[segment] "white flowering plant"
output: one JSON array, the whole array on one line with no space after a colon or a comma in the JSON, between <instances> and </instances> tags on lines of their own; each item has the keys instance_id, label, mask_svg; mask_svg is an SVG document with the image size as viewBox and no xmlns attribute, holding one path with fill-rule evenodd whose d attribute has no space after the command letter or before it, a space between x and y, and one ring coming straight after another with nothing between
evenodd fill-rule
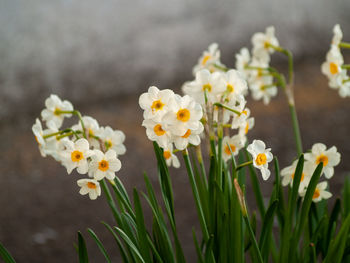
<instances>
[{"instance_id":1,"label":"white flowering plant","mask_svg":"<svg viewBox=\"0 0 350 263\"><path fill-rule=\"evenodd\" d=\"M103 223L118 245L123 262L187 262L177 228L173 191L169 166L180 168L179 152L181 153L188 175L199 220L200 234L193 227L193 240L198 262L244 262L250 258L250 262L350 262L350 180L345 181L342 197L335 201L332 209L328 212L327 201L332 197L327 180L334 176L334 167L340 163L341 157L335 146L329 147L321 143L315 143L308 152L303 150L293 93L293 59L290 51L280 46L273 27L268 27L265 33L255 33L252 38L252 52L243 47L236 56L236 68L229 68L220 61L220 52L216 43L210 45L193 68L194 80L183 83L183 97L168 89L161 90L153 86L139 97L139 105L144 111L142 124L148 137L153 143L158 166L158 176L161 192L161 200L157 200L154 188L146 174L144 178L147 190L144 194L134 188L132 201L117 173L122 165L118 157L126 152L124 132L107 127L101 127L95 119L80 114L71 103L52 94L45 102L46 107L41 114L45 127L38 118L32 128L42 156L51 156L67 168L67 174L76 169L79 174L86 177L76 181L81 193L94 200L104 193L115 220L115 226ZM254 126L254 120L247 105L246 97L250 91L253 99L269 103L280 89L286 96L291 117L296 145L296 154L290 165L280 170L278 160L260 139L249 140L248 133ZM338 89L342 97L350 96L350 81L346 74L347 65L343 64L340 48L349 48L350 44L343 42L341 28L336 24L330 50L321 71L329 78L329 87ZM284 74L270 65L271 55L276 52L284 53L288 60L288 73ZM249 212L245 199L248 173L255 198L258 214ZM272 192L268 201L263 199L259 178L260 173L264 183L273 175L274 179ZM88 262L88 256L83 235L78 231L78 246L79 262ZM108 263L112 261L102 242L90 228L88 232L94 240ZM145 199L152 214L152 226L146 225L140 195ZM62 128L64 118L78 116L78 123L70 127ZM7 250L0 244L0 254L6 262L15 262Z\"/></svg>"}]
</instances>

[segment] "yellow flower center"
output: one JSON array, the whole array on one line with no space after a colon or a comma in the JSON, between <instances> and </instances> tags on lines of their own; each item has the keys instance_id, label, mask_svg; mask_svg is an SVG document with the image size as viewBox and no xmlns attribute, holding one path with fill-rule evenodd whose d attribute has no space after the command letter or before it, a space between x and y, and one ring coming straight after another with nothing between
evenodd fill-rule
<instances>
[{"instance_id":1,"label":"yellow flower center","mask_svg":"<svg viewBox=\"0 0 350 263\"><path fill-rule=\"evenodd\" d=\"M35 136L35 139L39 146L41 145L38 140L37 136Z\"/></svg>"},{"instance_id":2,"label":"yellow flower center","mask_svg":"<svg viewBox=\"0 0 350 263\"><path fill-rule=\"evenodd\" d=\"M202 90L205 91L211 92L212 90L212 86L209 84L205 84L202 86Z\"/></svg>"},{"instance_id":3,"label":"yellow flower center","mask_svg":"<svg viewBox=\"0 0 350 263\"><path fill-rule=\"evenodd\" d=\"M157 136L161 136L165 134L165 131L163 130L161 125L160 124L156 124L158 125L154 126L154 132L155 132Z\"/></svg>"},{"instance_id":4,"label":"yellow flower center","mask_svg":"<svg viewBox=\"0 0 350 263\"><path fill-rule=\"evenodd\" d=\"M207 55L203 57L201 64L204 65L208 62L207 61L212 57L209 55Z\"/></svg>"},{"instance_id":5,"label":"yellow flower center","mask_svg":"<svg viewBox=\"0 0 350 263\"><path fill-rule=\"evenodd\" d=\"M266 164L267 160L267 158L265 154L263 153L262 153L258 154L258 155L255 161L256 161L257 165L262 165Z\"/></svg>"},{"instance_id":6,"label":"yellow flower center","mask_svg":"<svg viewBox=\"0 0 350 263\"><path fill-rule=\"evenodd\" d=\"M56 115L56 116L60 115L60 110L61 112L60 108L56 107L54 111L54 115Z\"/></svg>"},{"instance_id":7,"label":"yellow flower center","mask_svg":"<svg viewBox=\"0 0 350 263\"><path fill-rule=\"evenodd\" d=\"M302 173L300 182L302 182L304 179L305 174L303 173ZM294 179L295 175L295 173L292 174L292 179Z\"/></svg>"},{"instance_id":8,"label":"yellow flower center","mask_svg":"<svg viewBox=\"0 0 350 263\"><path fill-rule=\"evenodd\" d=\"M109 168L109 163L105 160L103 160L99 162L99 166L98 169L102 171L107 171Z\"/></svg>"},{"instance_id":9,"label":"yellow flower center","mask_svg":"<svg viewBox=\"0 0 350 263\"><path fill-rule=\"evenodd\" d=\"M72 152L71 155L71 160L74 162L78 162L83 159L84 155L83 157L83 153L77 150L76 150Z\"/></svg>"},{"instance_id":10,"label":"yellow flower center","mask_svg":"<svg viewBox=\"0 0 350 263\"><path fill-rule=\"evenodd\" d=\"M329 69L331 74L333 75L338 73L339 72L337 64L336 64L333 62L332 61L329 65Z\"/></svg>"},{"instance_id":11,"label":"yellow flower center","mask_svg":"<svg viewBox=\"0 0 350 263\"><path fill-rule=\"evenodd\" d=\"M106 139L105 144L106 149L110 149L108 148L112 147L112 145L113 145L111 140L107 140Z\"/></svg>"},{"instance_id":12,"label":"yellow flower center","mask_svg":"<svg viewBox=\"0 0 350 263\"><path fill-rule=\"evenodd\" d=\"M262 77L263 73L261 69L260 68L257 72L257 76L260 77Z\"/></svg>"},{"instance_id":13,"label":"yellow flower center","mask_svg":"<svg viewBox=\"0 0 350 263\"><path fill-rule=\"evenodd\" d=\"M184 135L183 134L182 138L187 138L191 135L191 131L189 128Z\"/></svg>"},{"instance_id":14,"label":"yellow flower center","mask_svg":"<svg viewBox=\"0 0 350 263\"><path fill-rule=\"evenodd\" d=\"M177 114L177 119L183 122L187 122L190 118L190 111L186 109L182 109L178 111Z\"/></svg>"},{"instance_id":15,"label":"yellow flower center","mask_svg":"<svg viewBox=\"0 0 350 263\"><path fill-rule=\"evenodd\" d=\"M162 110L165 104L160 101L162 100L156 100L158 101L154 101L151 106L152 111L155 111Z\"/></svg>"},{"instance_id":16,"label":"yellow flower center","mask_svg":"<svg viewBox=\"0 0 350 263\"><path fill-rule=\"evenodd\" d=\"M313 199L315 199L319 197L320 196L320 192L318 188L316 188L314 194L313 195Z\"/></svg>"},{"instance_id":17,"label":"yellow flower center","mask_svg":"<svg viewBox=\"0 0 350 263\"><path fill-rule=\"evenodd\" d=\"M226 154L231 156L231 151L232 149L232 153L235 152L236 148L235 145L231 144L228 146L227 144L224 151ZM231 147L231 150L230 149Z\"/></svg>"},{"instance_id":18,"label":"yellow flower center","mask_svg":"<svg viewBox=\"0 0 350 263\"><path fill-rule=\"evenodd\" d=\"M96 184L92 182L88 182L87 185L88 188L92 189L96 189L97 188Z\"/></svg>"},{"instance_id":19,"label":"yellow flower center","mask_svg":"<svg viewBox=\"0 0 350 263\"><path fill-rule=\"evenodd\" d=\"M264 43L264 48L267 49L269 48L269 43L270 42L266 41Z\"/></svg>"},{"instance_id":20,"label":"yellow flower center","mask_svg":"<svg viewBox=\"0 0 350 263\"><path fill-rule=\"evenodd\" d=\"M90 127L88 130L88 135L90 136L94 136L94 133L92 129Z\"/></svg>"},{"instance_id":21,"label":"yellow flower center","mask_svg":"<svg viewBox=\"0 0 350 263\"><path fill-rule=\"evenodd\" d=\"M234 92L234 88L233 85L229 84L227 86L227 92L231 93Z\"/></svg>"},{"instance_id":22,"label":"yellow flower center","mask_svg":"<svg viewBox=\"0 0 350 263\"><path fill-rule=\"evenodd\" d=\"M318 156L316 160L316 164L318 165L319 163L323 162L323 166L327 166L328 162L328 157L326 155L322 154Z\"/></svg>"},{"instance_id":23,"label":"yellow flower center","mask_svg":"<svg viewBox=\"0 0 350 263\"><path fill-rule=\"evenodd\" d=\"M171 156L171 155L170 151L164 151L163 155L165 159L169 159Z\"/></svg>"},{"instance_id":24,"label":"yellow flower center","mask_svg":"<svg viewBox=\"0 0 350 263\"><path fill-rule=\"evenodd\" d=\"M245 134L247 134L249 130L249 124L247 122L245 129Z\"/></svg>"}]
</instances>

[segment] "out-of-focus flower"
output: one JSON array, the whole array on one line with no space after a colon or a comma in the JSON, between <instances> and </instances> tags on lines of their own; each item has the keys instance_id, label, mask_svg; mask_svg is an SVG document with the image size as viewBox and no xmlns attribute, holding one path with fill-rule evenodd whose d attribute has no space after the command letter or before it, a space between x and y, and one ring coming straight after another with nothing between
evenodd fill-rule
<instances>
[{"instance_id":1,"label":"out-of-focus flower","mask_svg":"<svg viewBox=\"0 0 350 263\"><path fill-rule=\"evenodd\" d=\"M326 178L328 179L332 177L334 173L334 166L338 165L340 161L341 155L337 152L337 148L334 146L327 150L327 148L324 144L320 143L317 143L312 146L311 153L306 153L305 156L305 160L309 161L314 164L315 168L319 163L323 162L323 174L324 172Z\"/></svg>"},{"instance_id":2,"label":"out-of-focus flower","mask_svg":"<svg viewBox=\"0 0 350 263\"><path fill-rule=\"evenodd\" d=\"M102 141L106 149L107 150L112 149L116 152L117 156L125 154L126 150L126 148L123 143L125 139L125 135L122 131L118 130L113 130L111 127L107 126L106 127L102 127L98 130L97 135Z\"/></svg>"},{"instance_id":3,"label":"out-of-focus flower","mask_svg":"<svg viewBox=\"0 0 350 263\"><path fill-rule=\"evenodd\" d=\"M222 74L226 85L226 91L224 92L224 96L225 102L232 101L236 102L240 100L240 96L241 98L247 91L248 90L247 83L239 71L235 70L232 69L227 72Z\"/></svg>"},{"instance_id":4,"label":"out-of-focus flower","mask_svg":"<svg viewBox=\"0 0 350 263\"><path fill-rule=\"evenodd\" d=\"M265 105L269 103L272 97L276 96L277 94L277 88L273 83L273 78L270 76L264 76L256 80L252 85L251 83L250 89L252 93L252 98L256 100L260 100L262 99Z\"/></svg>"},{"instance_id":5,"label":"out-of-focus flower","mask_svg":"<svg viewBox=\"0 0 350 263\"><path fill-rule=\"evenodd\" d=\"M91 159L89 170L90 168L91 172L96 180L100 180L106 177L107 179L112 180L115 178L115 172L119 171L121 168L121 163L119 159L118 159L115 151L111 149L104 153L99 150L94 150L94 154L91 157L92 161Z\"/></svg>"},{"instance_id":6,"label":"out-of-focus flower","mask_svg":"<svg viewBox=\"0 0 350 263\"><path fill-rule=\"evenodd\" d=\"M81 138L75 142L69 141L71 140L65 141L63 142L65 147L65 150L61 152L61 153L63 164L66 168L69 175L75 167L76 168L77 168L78 173L82 174L86 174L88 171L88 163L87 158L92 156L94 153L93 151L89 149L89 144L87 140L83 138Z\"/></svg>"},{"instance_id":7,"label":"out-of-focus flower","mask_svg":"<svg viewBox=\"0 0 350 263\"><path fill-rule=\"evenodd\" d=\"M342 39L343 35L342 31L339 24L336 24L333 28L333 32L332 45L337 46L335 47L339 47L339 45Z\"/></svg>"},{"instance_id":8,"label":"out-of-focus flower","mask_svg":"<svg viewBox=\"0 0 350 263\"><path fill-rule=\"evenodd\" d=\"M266 28L265 33L260 32L256 33L252 36L252 40L253 50L252 52L254 57L262 58L265 60L269 60L269 54L271 54L275 52L275 50L269 46L272 45L277 47L279 44L278 40L275 36L275 28L272 26Z\"/></svg>"},{"instance_id":9,"label":"out-of-focus flower","mask_svg":"<svg viewBox=\"0 0 350 263\"><path fill-rule=\"evenodd\" d=\"M197 65L194 66L193 71L193 75L196 75L197 72L203 69L206 69L212 72L220 70L214 65L220 66L224 66L220 61L220 51L218 48L218 44L216 43L212 43L208 48L208 50L205 50L202 55L199 59Z\"/></svg>"},{"instance_id":10,"label":"out-of-focus flower","mask_svg":"<svg viewBox=\"0 0 350 263\"><path fill-rule=\"evenodd\" d=\"M304 190L308 185L310 181L315 168L313 164L309 162L305 162L304 164L300 182L299 189L299 193L302 193ZM295 160L291 165L282 169L280 173L283 178L282 181L282 185L286 187L289 183L291 187L292 186L294 178L296 168L298 161L299 160Z\"/></svg>"},{"instance_id":11,"label":"out-of-focus flower","mask_svg":"<svg viewBox=\"0 0 350 263\"><path fill-rule=\"evenodd\" d=\"M238 134L231 137L227 136L224 137L222 141L222 157L225 162L229 160L231 157L231 153L232 151L232 155L235 156L239 153L239 150L243 148L246 140L245 137Z\"/></svg>"},{"instance_id":12,"label":"out-of-focus flower","mask_svg":"<svg viewBox=\"0 0 350 263\"><path fill-rule=\"evenodd\" d=\"M52 121L55 123L57 128L61 128L63 121L65 117L71 117L71 113L61 113L63 110L63 112L68 111L68 112L73 111L73 107L71 103L70 102L66 100L62 101L57 95L51 95L50 97L46 99L45 103L46 107L41 113L43 120L47 122Z\"/></svg>"},{"instance_id":13,"label":"out-of-focus flower","mask_svg":"<svg viewBox=\"0 0 350 263\"><path fill-rule=\"evenodd\" d=\"M93 179L81 179L77 181L77 185L81 188L79 192L82 196L83 195L89 194L89 198L92 200L94 200L99 196L101 195L101 190L99 182Z\"/></svg>"},{"instance_id":14,"label":"out-of-focus flower","mask_svg":"<svg viewBox=\"0 0 350 263\"><path fill-rule=\"evenodd\" d=\"M318 183L316 187L315 191L312 198L313 202L318 202L324 199L328 199L333 196L332 195L332 194L326 190L328 184L325 180L324 182ZM301 194L302 197L305 196L307 189L306 187Z\"/></svg>"},{"instance_id":15,"label":"out-of-focus flower","mask_svg":"<svg viewBox=\"0 0 350 263\"><path fill-rule=\"evenodd\" d=\"M244 48L240 48L242 49L236 55L236 63L235 65L237 70L242 74L245 79L248 79L249 73L250 75L250 70L246 68L249 64L251 60L250 54L248 49L245 46Z\"/></svg>"},{"instance_id":16,"label":"out-of-focus flower","mask_svg":"<svg viewBox=\"0 0 350 263\"><path fill-rule=\"evenodd\" d=\"M266 180L270 177L270 171L268 168L268 163L272 161L273 157L272 153L270 152L271 150L270 148L266 149L265 144L263 141L259 140L254 140L249 146L248 144L247 151L252 155L253 161L253 165L261 171L263 179Z\"/></svg>"},{"instance_id":17,"label":"out-of-focus flower","mask_svg":"<svg viewBox=\"0 0 350 263\"><path fill-rule=\"evenodd\" d=\"M163 90L159 90L156 86L151 86L148 90L148 92L142 94L139 98L139 103L140 107L144 110L144 119L152 119L155 121L161 121L161 120L164 115L168 111L168 107L170 102L173 98L175 93L171 90L167 89Z\"/></svg>"},{"instance_id":18,"label":"out-of-focus flower","mask_svg":"<svg viewBox=\"0 0 350 263\"><path fill-rule=\"evenodd\" d=\"M180 163L176 155L174 154L173 153L173 146L174 145L170 144L168 146L164 148L163 155L166 161L166 163L168 166L172 166L176 168L178 168L180 167Z\"/></svg>"},{"instance_id":19,"label":"out-of-focus flower","mask_svg":"<svg viewBox=\"0 0 350 263\"><path fill-rule=\"evenodd\" d=\"M343 69L340 67L344 64L344 60L339 48L335 46L332 46L330 50L328 52L326 56L326 61L322 64L321 69L322 73L328 77L329 81L329 85L332 86L336 85L336 81L337 76L343 72L347 71Z\"/></svg>"},{"instance_id":20,"label":"out-of-focus flower","mask_svg":"<svg viewBox=\"0 0 350 263\"><path fill-rule=\"evenodd\" d=\"M83 129L80 120L78 124L72 126L72 130L77 131L82 131L86 133L88 141L89 141L90 145L94 147L95 148L99 148L99 144L98 140L93 137L98 133L100 128L98 123L97 120L89 116L83 116L82 119L84 123L85 131L83 131Z\"/></svg>"}]
</instances>

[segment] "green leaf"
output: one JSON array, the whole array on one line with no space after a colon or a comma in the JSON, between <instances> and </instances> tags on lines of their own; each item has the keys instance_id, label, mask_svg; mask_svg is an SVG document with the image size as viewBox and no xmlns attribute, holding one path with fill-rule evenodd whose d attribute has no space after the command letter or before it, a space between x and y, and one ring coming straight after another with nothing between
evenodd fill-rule
<instances>
[{"instance_id":1,"label":"green leaf","mask_svg":"<svg viewBox=\"0 0 350 263\"><path fill-rule=\"evenodd\" d=\"M195 232L194 228L192 228L192 233L195 246L197 255L197 259L199 263L204 263L204 259L202 253L202 252L198 243Z\"/></svg>"},{"instance_id":2,"label":"green leaf","mask_svg":"<svg viewBox=\"0 0 350 263\"><path fill-rule=\"evenodd\" d=\"M0 255L2 259L3 259L5 263L16 263L16 262L5 247L0 243Z\"/></svg>"},{"instance_id":3,"label":"green leaf","mask_svg":"<svg viewBox=\"0 0 350 263\"><path fill-rule=\"evenodd\" d=\"M345 184L343 190L343 219L345 219L350 213L350 176L347 176L345 180Z\"/></svg>"},{"instance_id":4,"label":"green leaf","mask_svg":"<svg viewBox=\"0 0 350 263\"><path fill-rule=\"evenodd\" d=\"M94 240L99 248L101 252L104 256L106 260L106 261L110 263L111 261L109 257L107 252L102 243L92 229L88 228L88 230L87 230Z\"/></svg>"},{"instance_id":5,"label":"green leaf","mask_svg":"<svg viewBox=\"0 0 350 263\"><path fill-rule=\"evenodd\" d=\"M338 215L340 214L341 210L341 202L339 198L337 198L336 203L335 203L333 208L329 219L327 232L326 241L326 245L325 249L327 252L329 244L331 240L332 235L336 227L336 223L338 219Z\"/></svg>"},{"instance_id":6,"label":"green leaf","mask_svg":"<svg viewBox=\"0 0 350 263\"><path fill-rule=\"evenodd\" d=\"M334 240L331 241L329 250L324 261L324 263L340 263L342 260L348 235L349 234L350 222L350 215L348 215L342 225L337 235Z\"/></svg>"},{"instance_id":7,"label":"green leaf","mask_svg":"<svg viewBox=\"0 0 350 263\"><path fill-rule=\"evenodd\" d=\"M87 263L89 262L88 257L86 245L85 241L80 231L78 231L78 250L79 262L82 263Z\"/></svg>"}]
</instances>

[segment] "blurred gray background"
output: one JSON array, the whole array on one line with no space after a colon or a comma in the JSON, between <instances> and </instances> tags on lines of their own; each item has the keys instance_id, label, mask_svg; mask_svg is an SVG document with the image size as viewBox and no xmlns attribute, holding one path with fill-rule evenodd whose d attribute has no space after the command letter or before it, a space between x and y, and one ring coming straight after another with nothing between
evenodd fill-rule
<instances>
[{"instance_id":1,"label":"blurred gray background","mask_svg":"<svg viewBox=\"0 0 350 263\"><path fill-rule=\"evenodd\" d=\"M170 1L148 0L139 1L103 0L0 0L0 223L0 240L12 253L19 262L52 263L77 262L73 244L76 240L76 231L81 230L87 238L86 228L92 227L104 243L114 262L119 262L119 253L110 235L99 222L103 220L113 224L113 220L104 198L93 201L79 195L76 183L79 174L67 175L65 169L52 159L41 157L30 129L44 106L44 100L52 93L69 100L84 114L98 119L101 125L107 125L125 132L127 153L121 157L122 169L118 174L129 192L135 187L144 189L142 173L147 172L158 190L152 144L147 140L142 123L142 113L138 106L138 96L152 85L157 85L160 89L171 88L179 92L183 82L192 79L192 68L203 51L211 42L217 42L221 50L223 63L233 67L235 54L242 46L251 47L250 38L253 33L264 30L266 26L274 25L279 42L296 55L296 100L305 150L310 148L314 142L323 142L329 147L335 144L342 155L342 162L337 168L330 187L335 196L339 195L345 176L350 172L350 142L348 138L350 127L350 100L340 98L336 91L329 89L326 78L321 75L320 68L330 44L333 26L338 23L342 26L345 40L350 40L350 1L332 0L218 1L184 0ZM249 100L248 105L257 121L250 138L263 139L279 158L281 167L288 165L295 156L295 150L289 114L284 96L281 92L268 106ZM175 206L180 236L190 263L194 262L191 232L192 226L198 227L197 218L186 173L181 169L171 171L174 186ZM91 262L104 262L93 240L87 239ZM286 62L284 56L274 55L273 60L277 67L285 68ZM262 182L264 196L269 198L272 181ZM253 197L248 194L249 208L254 209L255 205ZM350 61L349 53L345 52L346 60Z\"/></svg>"}]
</instances>

